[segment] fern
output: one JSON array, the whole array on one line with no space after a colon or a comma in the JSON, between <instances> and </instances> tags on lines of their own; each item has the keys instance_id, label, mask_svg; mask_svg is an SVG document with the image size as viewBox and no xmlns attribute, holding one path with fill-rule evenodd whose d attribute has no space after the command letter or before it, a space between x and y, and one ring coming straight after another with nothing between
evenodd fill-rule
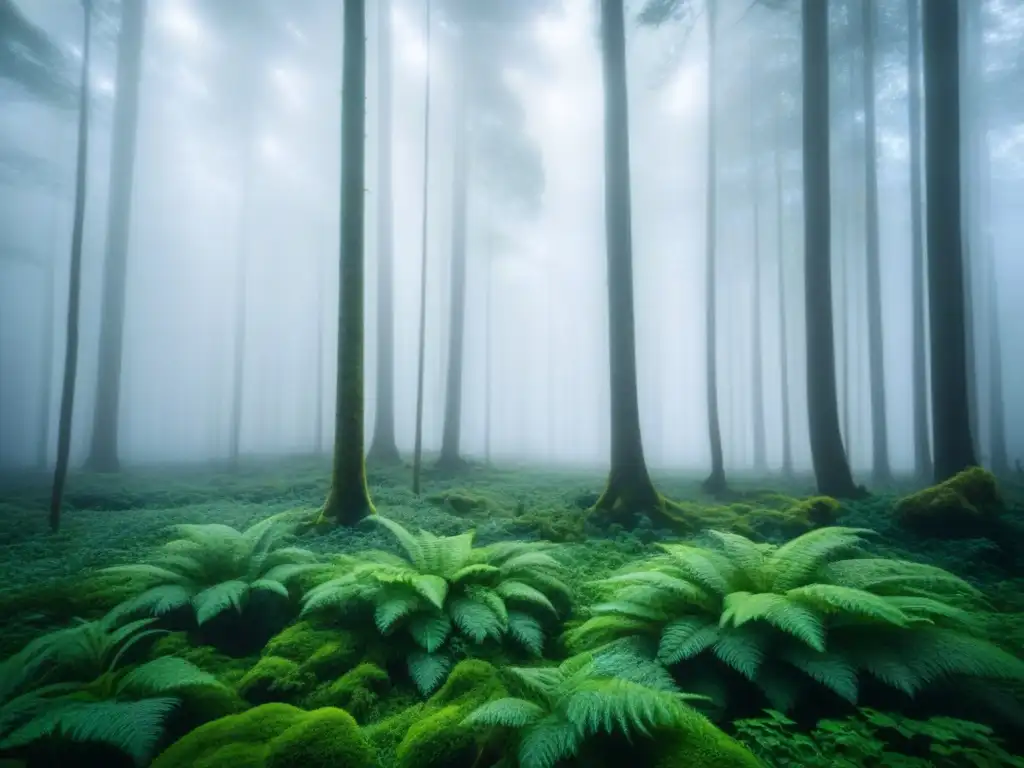
<instances>
[{"instance_id":1,"label":"fern","mask_svg":"<svg viewBox=\"0 0 1024 768\"><path fill-rule=\"evenodd\" d=\"M820 528L779 546L758 544L734 533L710 532L713 547L663 544L663 554L597 583L605 598L591 609L591 617L565 635L567 645L577 651L645 644L655 640L655 657L688 686L699 678L704 686L709 671L735 671L757 684L774 706L786 712L809 687L822 686L848 702L856 703L861 676L869 675L912 696L930 684L957 677L1024 680L1024 663L986 640L988 625L978 591L958 577L936 567L868 556L865 552L865 529ZM725 684L712 683L707 687L726 691Z\"/></svg>"},{"instance_id":2,"label":"fern","mask_svg":"<svg viewBox=\"0 0 1024 768\"><path fill-rule=\"evenodd\" d=\"M372 613L377 633L393 642L412 641L413 650L407 658L411 678L425 695L443 683L454 657L489 643L501 644L509 641L512 651L518 647L535 656L541 655L548 626L558 620L560 612L552 598L562 600L571 593L560 577L561 567L544 544L508 542L475 549L472 532L443 538L425 531L413 533L394 521L378 515L368 520L394 534L404 556L357 558L344 561L338 574L309 590L303 600L303 614L326 612L341 615Z\"/></svg>"}]
</instances>

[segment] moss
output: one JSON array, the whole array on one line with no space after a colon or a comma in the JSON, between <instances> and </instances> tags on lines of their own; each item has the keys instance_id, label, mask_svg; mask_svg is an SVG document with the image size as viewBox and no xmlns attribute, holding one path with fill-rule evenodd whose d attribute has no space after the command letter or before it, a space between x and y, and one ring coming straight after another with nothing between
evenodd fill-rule
<instances>
[{"instance_id":1,"label":"moss","mask_svg":"<svg viewBox=\"0 0 1024 768\"><path fill-rule=\"evenodd\" d=\"M237 689L239 694L252 704L262 704L272 702L295 702L311 691L316 681L312 674L303 670L300 665L290 660L275 656L265 656L238 682Z\"/></svg>"},{"instance_id":2,"label":"moss","mask_svg":"<svg viewBox=\"0 0 1024 768\"><path fill-rule=\"evenodd\" d=\"M362 663L335 681L321 686L310 695L304 703L309 709L328 706L346 709L359 723L364 723L372 719L379 709L381 697L387 694L390 689L390 681L386 672L374 664Z\"/></svg>"},{"instance_id":3,"label":"moss","mask_svg":"<svg viewBox=\"0 0 1024 768\"><path fill-rule=\"evenodd\" d=\"M768 505L739 502L728 505L704 505L694 502L666 501L660 521L681 535L692 536L702 531L710 529L734 532L757 540L795 537L813 528L831 524L838 516L839 502L830 497L819 496L801 500L781 496L769 500Z\"/></svg>"},{"instance_id":4,"label":"moss","mask_svg":"<svg viewBox=\"0 0 1024 768\"><path fill-rule=\"evenodd\" d=\"M186 632L174 632L163 636L154 643L149 652L149 657L178 656L191 662L203 670L215 676L220 681L226 685L235 686L249 670L256 661L253 657L236 658L222 653L212 646L196 646L191 643Z\"/></svg>"},{"instance_id":5,"label":"moss","mask_svg":"<svg viewBox=\"0 0 1024 768\"><path fill-rule=\"evenodd\" d=\"M322 708L309 713L298 722L271 740L265 768L364 768L374 768L375 763L373 751L352 716L343 710L334 708Z\"/></svg>"},{"instance_id":6,"label":"moss","mask_svg":"<svg viewBox=\"0 0 1024 768\"><path fill-rule=\"evenodd\" d=\"M286 704L271 703L206 724L191 732L164 751L152 764L152 768L350 768L371 768L375 765L372 750L352 717L342 710L327 708L307 712Z\"/></svg>"},{"instance_id":7,"label":"moss","mask_svg":"<svg viewBox=\"0 0 1024 768\"><path fill-rule=\"evenodd\" d=\"M924 489L899 500L894 509L896 520L902 526L919 534L947 538L966 538L991 536L995 531L999 516L1002 511L1002 503L995 477L988 471L978 467L972 467L939 484Z\"/></svg>"},{"instance_id":8,"label":"moss","mask_svg":"<svg viewBox=\"0 0 1024 768\"><path fill-rule=\"evenodd\" d=\"M455 513L459 515L468 515L480 512L488 512L492 506L492 502L488 499L479 495L460 490L451 490L431 495L426 498L428 502L437 506L447 506Z\"/></svg>"},{"instance_id":9,"label":"moss","mask_svg":"<svg viewBox=\"0 0 1024 768\"><path fill-rule=\"evenodd\" d=\"M707 721L703 726L689 723L683 729L655 734L655 750L649 765L653 768L763 768L762 762L744 746Z\"/></svg>"},{"instance_id":10,"label":"moss","mask_svg":"<svg viewBox=\"0 0 1024 768\"><path fill-rule=\"evenodd\" d=\"M476 763L480 750L476 729L466 727L462 725L470 710L452 703L417 721L412 725L398 747L396 754L398 768L470 768Z\"/></svg>"},{"instance_id":11,"label":"moss","mask_svg":"<svg viewBox=\"0 0 1024 768\"><path fill-rule=\"evenodd\" d=\"M517 507L509 530L513 535L532 536L544 540L561 543L568 542L582 542L586 540L586 527L587 515L584 511L574 507L528 508L522 504Z\"/></svg>"},{"instance_id":12,"label":"moss","mask_svg":"<svg viewBox=\"0 0 1024 768\"><path fill-rule=\"evenodd\" d=\"M354 633L342 630L321 627L309 621L302 621L288 627L269 641L264 650L264 655L287 659L300 665L303 671L312 674L319 681L332 680L345 673L359 662L361 644Z\"/></svg>"}]
</instances>

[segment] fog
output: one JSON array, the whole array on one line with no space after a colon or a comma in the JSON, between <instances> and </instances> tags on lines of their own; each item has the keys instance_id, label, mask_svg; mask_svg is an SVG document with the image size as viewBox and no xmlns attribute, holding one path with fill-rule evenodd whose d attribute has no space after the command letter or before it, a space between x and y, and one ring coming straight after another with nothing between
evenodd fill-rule
<instances>
[{"instance_id":1,"label":"fog","mask_svg":"<svg viewBox=\"0 0 1024 768\"><path fill-rule=\"evenodd\" d=\"M479 35L440 0L432 2L429 58L425 0L392 0L388 17L367 3L366 287L364 372L367 446L372 440L376 411L380 142L392 142L396 440L403 457L412 452L415 428L427 65L431 76L427 241L424 447L432 453L441 446L448 358L456 145L456 37L467 34L476 85L469 93L467 259L461 446L465 458L552 466L606 467L609 454L609 365L604 210L603 92L597 3L592 0L537 0L517 21L487 20L489 10L519 0L480 0ZM217 460L230 455L238 305L245 295L240 451L244 456L328 452L333 442L339 297L342 3L332 0L261 2L267 14L248 20L235 0L150 0L145 22L128 252L118 448L123 464ZM790 404L794 466L810 470L804 318L800 14L785 3L723 2L719 22L718 141L718 385L726 467L731 471L754 468L754 328L759 331L768 468L783 464L782 399ZM638 3L627 3L633 261L641 425L647 461L655 469L705 471L710 464L707 431L704 280L708 41L699 3L655 27L638 23ZM0 466L12 471L54 461L64 355L75 166L76 98L49 100L0 72ZM982 78L964 115L984 114L984 190L971 192L972 223L967 227L979 452L989 454L992 332L1000 327L1007 450L1012 463L1024 450L1024 301L1024 6L1013 0L982 0ZM865 262L864 144L858 36L847 2L831 3L833 283L839 406L854 472L865 473L872 463ZM879 0L875 72L884 368L890 462L895 473L914 467L906 0ZM98 372L103 263L106 254L120 3L96 0L80 334L71 460L77 466L89 453ZM71 84L81 57L82 9L69 0L15 0L15 6L65 52ZM381 23L391 28L391 132L378 128ZM789 387L782 390L779 266L784 278ZM759 259L760 319L754 318L755 249ZM776 152L781 166L781 218L775 179ZM494 46L495 27L512 42Z\"/></svg>"}]
</instances>

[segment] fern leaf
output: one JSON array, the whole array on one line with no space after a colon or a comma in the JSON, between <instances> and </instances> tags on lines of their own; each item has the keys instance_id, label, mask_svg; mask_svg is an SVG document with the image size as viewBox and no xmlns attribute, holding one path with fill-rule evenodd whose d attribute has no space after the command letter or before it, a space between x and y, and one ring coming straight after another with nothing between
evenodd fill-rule
<instances>
[{"instance_id":1,"label":"fern leaf","mask_svg":"<svg viewBox=\"0 0 1024 768\"><path fill-rule=\"evenodd\" d=\"M262 575L262 579L277 581L286 585L293 579L303 574L326 570L329 566L325 564L313 563L281 563L265 570Z\"/></svg>"},{"instance_id":2,"label":"fern leaf","mask_svg":"<svg viewBox=\"0 0 1024 768\"><path fill-rule=\"evenodd\" d=\"M786 591L786 595L789 599L808 605L817 610L830 614L838 614L845 617L856 617L863 620L888 624L906 628L911 618L891 604L884 598L865 591L828 584L811 584Z\"/></svg>"},{"instance_id":3,"label":"fern leaf","mask_svg":"<svg viewBox=\"0 0 1024 768\"><path fill-rule=\"evenodd\" d=\"M950 605L940 600L926 597L908 595L887 597L887 602L904 613L911 618L924 620L930 623L934 623L966 632L979 634L985 631L985 622L983 618L968 611Z\"/></svg>"},{"instance_id":4,"label":"fern leaf","mask_svg":"<svg viewBox=\"0 0 1024 768\"><path fill-rule=\"evenodd\" d=\"M710 530L706 534L714 539L724 555L741 574L748 580L755 591L769 591L770 584L765 571L766 558L770 555L772 547L759 544L741 535L729 532Z\"/></svg>"},{"instance_id":5,"label":"fern leaf","mask_svg":"<svg viewBox=\"0 0 1024 768\"><path fill-rule=\"evenodd\" d=\"M263 578L252 581L249 586L251 591L262 591L274 593L287 600L290 596L288 589L284 584L276 580L267 578Z\"/></svg>"},{"instance_id":6,"label":"fern leaf","mask_svg":"<svg viewBox=\"0 0 1024 768\"><path fill-rule=\"evenodd\" d=\"M909 586L944 595L961 595L973 598L981 598L984 594L968 582L941 568L920 563L882 558L855 558L829 563L822 571L823 580L842 586L869 591L879 594L888 594Z\"/></svg>"},{"instance_id":7,"label":"fern leaf","mask_svg":"<svg viewBox=\"0 0 1024 768\"><path fill-rule=\"evenodd\" d=\"M138 698L145 698L165 694L175 693L189 688L206 687L223 687L216 678L185 659L174 656L165 656L152 660L131 670L118 681L116 688L117 695Z\"/></svg>"},{"instance_id":8,"label":"fern leaf","mask_svg":"<svg viewBox=\"0 0 1024 768\"><path fill-rule=\"evenodd\" d=\"M192 598L192 603L195 609L197 624L202 625L232 607L237 611L241 611L243 602L249 591L249 585L245 582L237 580L230 580L212 586L200 592Z\"/></svg>"},{"instance_id":9,"label":"fern leaf","mask_svg":"<svg viewBox=\"0 0 1024 768\"><path fill-rule=\"evenodd\" d=\"M421 575L417 574L412 578L411 583L418 593L424 597L434 605L437 609L443 609L448 590L448 583L442 578L435 575Z\"/></svg>"},{"instance_id":10,"label":"fern leaf","mask_svg":"<svg viewBox=\"0 0 1024 768\"><path fill-rule=\"evenodd\" d=\"M783 651L782 659L800 670L819 683L823 685L851 704L856 704L858 696L858 683L856 670L849 660L837 654L821 653L797 646Z\"/></svg>"},{"instance_id":11,"label":"fern leaf","mask_svg":"<svg viewBox=\"0 0 1024 768\"><path fill-rule=\"evenodd\" d=\"M772 593L762 593L736 592L728 595L724 602L725 610L720 619L721 626L741 626L750 621L760 619L798 639L817 651L825 651L825 631L822 617L814 610L789 599L785 596Z\"/></svg>"},{"instance_id":12,"label":"fern leaf","mask_svg":"<svg viewBox=\"0 0 1024 768\"><path fill-rule=\"evenodd\" d=\"M513 687L521 688L523 693L532 698L537 699L550 705L559 687L566 679L566 675L560 668L548 667L509 667L504 670L512 679Z\"/></svg>"},{"instance_id":13,"label":"fern leaf","mask_svg":"<svg viewBox=\"0 0 1024 768\"><path fill-rule=\"evenodd\" d=\"M591 613L598 615L620 615L646 621L664 621L669 617L665 611L640 603L623 600L616 600L611 602L598 604L591 607Z\"/></svg>"},{"instance_id":14,"label":"fern leaf","mask_svg":"<svg viewBox=\"0 0 1024 768\"><path fill-rule=\"evenodd\" d=\"M603 732L610 734L618 732L628 737L637 731L648 737L652 728L675 725L681 717L681 705L673 694L653 690L628 680L616 679L592 679L584 682L568 696L565 706L566 715L570 723L585 737Z\"/></svg>"},{"instance_id":15,"label":"fern leaf","mask_svg":"<svg viewBox=\"0 0 1024 768\"><path fill-rule=\"evenodd\" d=\"M502 633L501 622L487 606L467 597L450 600L448 606L448 613L455 625L476 644L480 644L489 636L499 639Z\"/></svg>"},{"instance_id":16,"label":"fern leaf","mask_svg":"<svg viewBox=\"0 0 1024 768\"><path fill-rule=\"evenodd\" d=\"M482 725L521 728L534 724L543 718L546 712L543 708L527 700L515 698L502 698L485 704L477 708L463 721L463 725L471 726Z\"/></svg>"},{"instance_id":17,"label":"fern leaf","mask_svg":"<svg viewBox=\"0 0 1024 768\"><path fill-rule=\"evenodd\" d=\"M411 591L407 592L392 588L392 589L383 590L379 598L382 601L377 604L374 613L374 620L378 631L382 634L388 634L396 622L412 614L423 606L421 598L419 594Z\"/></svg>"},{"instance_id":18,"label":"fern leaf","mask_svg":"<svg viewBox=\"0 0 1024 768\"><path fill-rule=\"evenodd\" d=\"M440 653L431 653L416 651L407 656L407 665L410 677L422 695L428 696L443 683L452 667L452 660L448 655Z\"/></svg>"},{"instance_id":19,"label":"fern leaf","mask_svg":"<svg viewBox=\"0 0 1024 768\"><path fill-rule=\"evenodd\" d=\"M912 644L907 655L906 664L918 677L923 684L946 676L961 675L982 678L1019 681L1024 680L1024 661L993 644L982 639L940 628L922 628L911 633L909 639Z\"/></svg>"},{"instance_id":20,"label":"fern leaf","mask_svg":"<svg viewBox=\"0 0 1024 768\"><path fill-rule=\"evenodd\" d=\"M409 623L409 632L419 646L429 653L436 651L443 645L451 630L452 624L448 616L442 613L432 613L422 612L415 615Z\"/></svg>"},{"instance_id":21,"label":"fern leaf","mask_svg":"<svg viewBox=\"0 0 1024 768\"><path fill-rule=\"evenodd\" d=\"M364 519L373 524L380 525L389 531L397 540L411 563L419 568L422 558L421 547L419 539L398 523L379 514L370 516Z\"/></svg>"},{"instance_id":22,"label":"fern leaf","mask_svg":"<svg viewBox=\"0 0 1024 768\"><path fill-rule=\"evenodd\" d=\"M466 590L466 594L468 598L484 605L494 614L500 626L502 632L507 631L508 621L508 612L504 600L492 589L475 585L470 585Z\"/></svg>"},{"instance_id":23,"label":"fern leaf","mask_svg":"<svg viewBox=\"0 0 1024 768\"><path fill-rule=\"evenodd\" d=\"M809 531L783 544L773 552L766 567L772 591L781 592L801 586L827 563L839 555L848 553L862 544L864 536L875 533L867 528L824 527Z\"/></svg>"},{"instance_id":24,"label":"fern leaf","mask_svg":"<svg viewBox=\"0 0 1024 768\"><path fill-rule=\"evenodd\" d=\"M588 650L599 647L620 638L653 632L655 629L649 622L620 615L609 614L592 617L579 626L566 632L565 639L568 646L576 651Z\"/></svg>"},{"instance_id":25,"label":"fern leaf","mask_svg":"<svg viewBox=\"0 0 1024 768\"><path fill-rule=\"evenodd\" d=\"M166 584L179 584L185 586L191 582L190 578L186 575L162 566L146 563L112 566L101 569L100 573L124 576L130 579L137 579Z\"/></svg>"},{"instance_id":26,"label":"fern leaf","mask_svg":"<svg viewBox=\"0 0 1024 768\"><path fill-rule=\"evenodd\" d=\"M471 556L474 533L470 533L440 538L437 557L438 563L438 574L447 578L451 578L453 574L463 570L469 562Z\"/></svg>"},{"instance_id":27,"label":"fern leaf","mask_svg":"<svg viewBox=\"0 0 1024 768\"><path fill-rule=\"evenodd\" d=\"M543 607L553 615L557 617L558 611L547 596L539 590L521 581L510 580L499 583L496 592L507 601L515 601Z\"/></svg>"},{"instance_id":28,"label":"fern leaf","mask_svg":"<svg viewBox=\"0 0 1024 768\"><path fill-rule=\"evenodd\" d=\"M113 657L110 661L105 671L112 672L118 668L122 659L138 644L150 638L160 635L168 634L168 630L162 629L150 629L144 631L138 632L130 637L127 641L120 645ZM103 650L106 651L116 646L111 645Z\"/></svg>"},{"instance_id":29,"label":"fern leaf","mask_svg":"<svg viewBox=\"0 0 1024 768\"><path fill-rule=\"evenodd\" d=\"M755 680L765 657L765 642L764 635L754 630L749 630L745 627L722 634L712 647L712 651L716 657L751 681Z\"/></svg>"},{"instance_id":30,"label":"fern leaf","mask_svg":"<svg viewBox=\"0 0 1024 768\"><path fill-rule=\"evenodd\" d=\"M375 588L346 576L325 582L310 590L305 596L301 613L305 615L326 608L331 608L343 612L373 597Z\"/></svg>"},{"instance_id":31,"label":"fern leaf","mask_svg":"<svg viewBox=\"0 0 1024 768\"><path fill-rule=\"evenodd\" d=\"M532 654L539 657L543 654L544 633L539 621L528 614L518 611L508 611L508 634L517 642Z\"/></svg>"},{"instance_id":32,"label":"fern leaf","mask_svg":"<svg viewBox=\"0 0 1024 768\"><path fill-rule=\"evenodd\" d=\"M666 625L662 632L657 654L658 661L670 666L695 657L718 641L721 634L720 627L702 617L683 617Z\"/></svg>"},{"instance_id":33,"label":"fern leaf","mask_svg":"<svg viewBox=\"0 0 1024 768\"><path fill-rule=\"evenodd\" d=\"M696 584L708 592L722 596L732 590L731 584L736 575L736 567L725 557L716 552L688 545L676 544L661 544L660 546L668 555L671 568L678 571L688 580Z\"/></svg>"},{"instance_id":34,"label":"fern leaf","mask_svg":"<svg viewBox=\"0 0 1024 768\"><path fill-rule=\"evenodd\" d=\"M667 592L687 603L698 606L705 606L712 602L708 593L696 584L681 578L656 570L642 570L617 575L605 579L598 583L611 585L620 584L644 584Z\"/></svg>"},{"instance_id":35,"label":"fern leaf","mask_svg":"<svg viewBox=\"0 0 1024 768\"><path fill-rule=\"evenodd\" d=\"M475 583L484 582L491 582L496 574L500 573L499 568L491 565L479 563L464 566L456 571L451 575L450 580L453 584L457 584L470 581Z\"/></svg>"},{"instance_id":36,"label":"fern leaf","mask_svg":"<svg viewBox=\"0 0 1024 768\"><path fill-rule=\"evenodd\" d=\"M189 604L195 592L193 588L188 588L179 584L166 584L153 587L132 598L124 601L112 609L111 619L118 620L144 612L154 616L161 616Z\"/></svg>"},{"instance_id":37,"label":"fern leaf","mask_svg":"<svg viewBox=\"0 0 1024 768\"><path fill-rule=\"evenodd\" d=\"M505 577L518 576L520 572L544 569L561 570L561 564L546 552L538 551L527 551L507 559L500 567L500 573Z\"/></svg>"},{"instance_id":38,"label":"fern leaf","mask_svg":"<svg viewBox=\"0 0 1024 768\"><path fill-rule=\"evenodd\" d=\"M549 715L525 731L519 743L518 756L520 768L552 768L562 760L575 756L580 747L581 737L571 725L555 715Z\"/></svg>"},{"instance_id":39,"label":"fern leaf","mask_svg":"<svg viewBox=\"0 0 1024 768\"><path fill-rule=\"evenodd\" d=\"M594 653L591 665L592 676L626 680L656 691L678 693L678 687L669 671L661 664L628 651L618 649L604 650Z\"/></svg>"}]
</instances>

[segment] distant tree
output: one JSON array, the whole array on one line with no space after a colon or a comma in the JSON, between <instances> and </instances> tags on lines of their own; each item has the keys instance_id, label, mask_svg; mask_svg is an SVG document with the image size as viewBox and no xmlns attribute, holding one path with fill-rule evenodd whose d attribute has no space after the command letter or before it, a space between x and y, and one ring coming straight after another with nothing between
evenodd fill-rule
<instances>
[{"instance_id":1,"label":"distant tree","mask_svg":"<svg viewBox=\"0 0 1024 768\"><path fill-rule=\"evenodd\" d=\"M780 356L782 439L782 475L788 478L793 472L789 384L789 360L786 287L785 272L784 221L784 191L782 167L782 157L783 149L781 123L782 104L778 103L775 108L774 123L774 163L776 202L776 216L778 275Z\"/></svg>"},{"instance_id":2,"label":"distant tree","mask_svg":"<svg viewBox=\"0 0 1024 768\"><path fill-rule=\"evenodd\" d=\"M394 265L393 242L392 146L393 139L392 110L391 0L377 0L378 16L378 155L377 280L377 362L375 420L373 436L367 459L379 465L392 465L400 462L395 432L394 389Z\"/></svg>"},{"instance_id":3,"label":"distant tree","mask_svg":"<svg viewBox=\"0 0 1024 768\"><path fill-rule=\"evenodd\" d=\"M829 150L829 79L828 4L815 0L802 0L803 153L805 253L805 285L807 352L807 385L811 452L819 493L838 497L850 497L859 494L853 481L840 432L837 406L831 280L831 209Z\"/></svg>"},{"instance_id":4,"label":"distant tree","mask_svg":"<svg viewBox=\"0 0 1024 768\"><path fill-rule=\"evenodd\" d=\"M339 287L340 312L339 317L334 455L330 490L324 506L323 517L345 525L353 525L375 512L367 486L364 451L364 403L363 364L364 322L364 233L366 48L365 0L347 0L344 6L344 37L342 83L341 210L341 229Z\"/></svg>"},{"instance_id":5,"label":"distant tree","mask_svg":"<svg viewBox=\"0 0 1024 768\"><path fill-rule=\"evenodd\" d=\"M762 330L763 323L761 299L761 245L760 222L759 147L756 124L757 110L755 66L753 56L748 64L750 149L751 159L752 218L752 258L753 264L751 318L752 393L753 458L754 470L763 474L767 469L764 400L764 384Z\"/></svg>"},{"instance_id":6,"label":"distant tree","mask_svg":"<svg viewBox=\"0 0 1024 768\"><path fill-rule=\"evenodd\" d=\"M596 504L596 509L609 513L633 513L661 508L663 503L650 478L644 457L638 406L632 262L628 107L625 44L624 0L601 0L601 41L605 100L604 111L605 155L605 200L610 370L611 466L606 488Z\"/></svg>"},{"instance_id":7,"label":"distant tree","mask_svg":"<svg viewBox=\"0 0 1024 768\"><path fill-rule=\"evenodd\" d=\"M927 352L925 328L926 316L924 281L925 257L923 238L922 148L920 19L919 14L920 0L907 0L908 30L908 95L910 166L912 290L911 302L913 359L912 364L914 459L915 473L920 477L930 477L932 473L931 450L928 431Z\"/></svg>"},{"instance_id":8,"label":"distant tree","mask_svg":"<svg viewBox=\"0 0 1024 768\"><path fill-rule=\"evenodd\" d=\"M108 211L106 258L104 262L98 373L91 446L87 466L94 471L113 472L119 469L118 441L125 315L127 260L131 217L138 116L138 104L147 0L122 0L117 62L117 85L115 98Z\"/></svg>"},{"instance_id":9,"label":"distant tree","mask_svg":"<svg viewBox=\"0 0 1024 768\"><path fill-rule=\"evenodd\" d=\"M84 12L81 75L79 94L79 108L74 213L70 262L65 360L59 423L57 454L52 487L49 522L52 531L56 533L60 526L62 501L69 463L78 354L80 293L81 289L81 263L87 181L89 124L89 83L91 56L91 28L92 0L81 0Z\"/></svg>"},{"instance_id":10,"label":"distant tree","mask_svg":"<svg viewBox=\"0 0 1024 768\"><path fill-rule=\"evenodd\" d=\"M961 134L958 2L922 2L925 117L926 204L930 335L934 481L939 482L976 463L970 424L967 384L969 374L966 352L964 276L962 247L961 174L960 146Z\"/></svg>"}]
</instances>

